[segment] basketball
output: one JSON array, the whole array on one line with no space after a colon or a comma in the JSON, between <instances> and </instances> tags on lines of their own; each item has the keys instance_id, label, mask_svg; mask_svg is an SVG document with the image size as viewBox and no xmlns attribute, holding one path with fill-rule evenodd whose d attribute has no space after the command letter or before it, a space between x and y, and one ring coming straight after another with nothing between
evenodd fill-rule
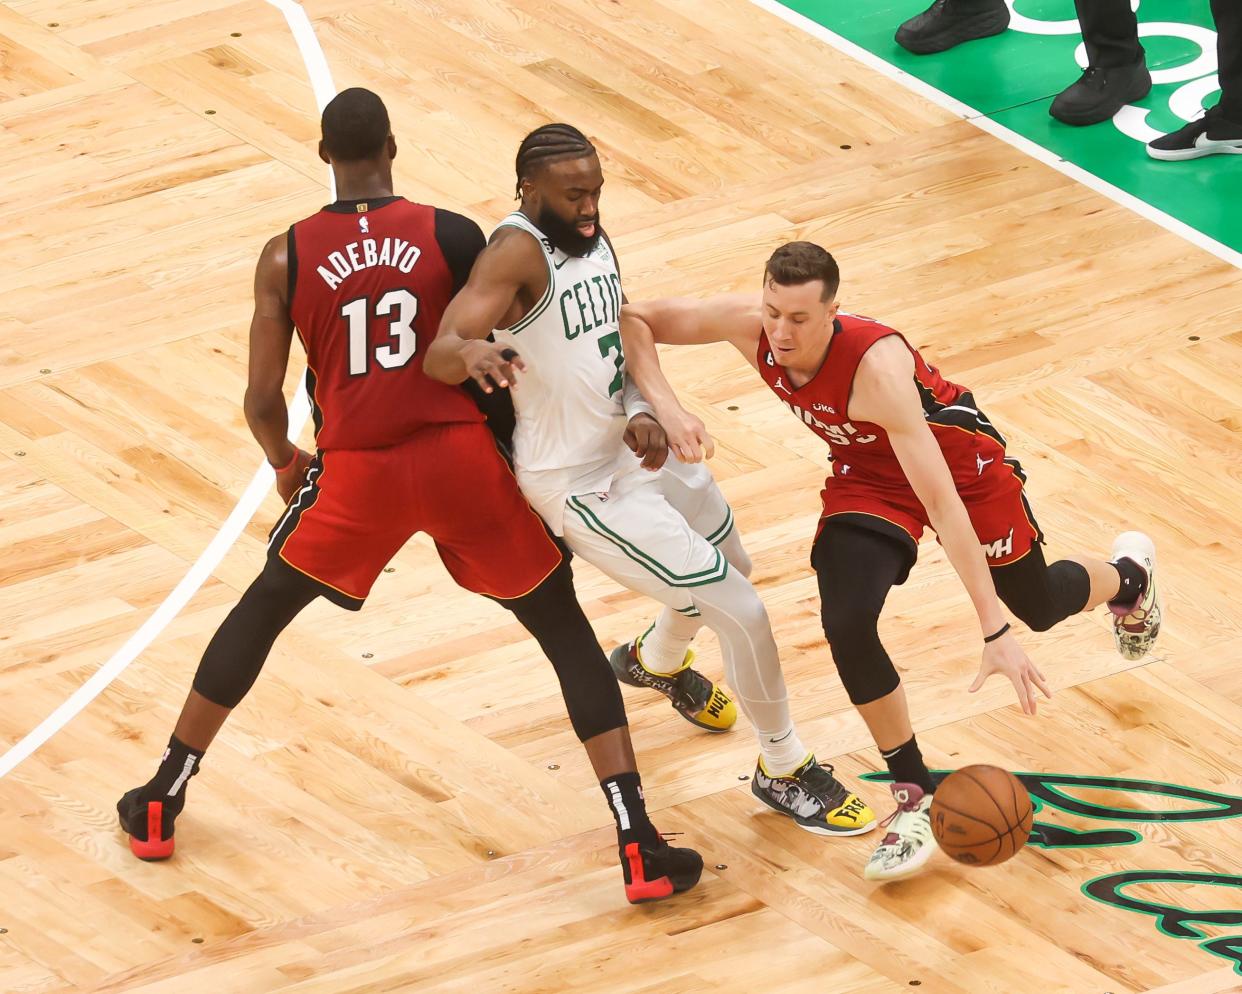
<instances>
[{"instance_id":1,"label":"basketball","mask_svg":"<svg viewBox=\"0 0 1242 994\"><path fill-rule=\"evenodd\" d=\"M972 765L949 774L935 791L930 813L933 832L941 849L955 861L972 866L990 866L1004 862L1014 856L1029 839L1033 821L1033 807L1028 793L1019 780L1007 771L991 765Z\"/></svg>"}]
</instances>

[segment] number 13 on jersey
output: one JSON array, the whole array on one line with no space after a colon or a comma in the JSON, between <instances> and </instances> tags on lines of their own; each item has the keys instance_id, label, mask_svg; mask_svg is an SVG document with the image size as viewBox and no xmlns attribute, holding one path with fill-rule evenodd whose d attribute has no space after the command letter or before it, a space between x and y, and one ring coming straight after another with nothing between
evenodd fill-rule
<instances>
[{"instance_id":1,"label":"number 13 on jersey","mask_svg":"<svg viewBox=\"0 0 1242 994\"><path fill-rule=\"evenodd\" d=\"M375 302L374 313L377 318L385 318L395 314L389 324L389 336L395 341L369 349L368 324L371 313L371 302L369 297L356 298L343 305L340 314L348 323L349 353L349 372L352 377L369 373L371 355L383 369L400 368L409 362L416 352L417 340L413 325L418 312L418 297L404 288L387 291Z\"/></svg>"}]
</instances>

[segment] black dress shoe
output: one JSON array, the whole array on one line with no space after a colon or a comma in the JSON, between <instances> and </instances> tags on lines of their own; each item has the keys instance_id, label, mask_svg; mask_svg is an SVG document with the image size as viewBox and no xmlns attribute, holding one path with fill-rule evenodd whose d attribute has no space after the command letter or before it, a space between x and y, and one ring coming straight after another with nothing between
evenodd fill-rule
<instances>
[{"instance_id":1,"label":"black dress shoe","mask_svg":"<svg viewBox=\"0 0 1242 994\"><path fill-rule=\"evenodd\" d=\"M1003 0L936 0L929 9L903 23L896 32L895 39L900 46L915 54L930 54L944 51L964 42L999 34L1007 28L1010 22L1010 12Z\"/></svg>"},{"instance_id":2,"label":"black dress shoe","mask_svg":"<svg viewBox=\"0 0 1242 994\"><path fill-rule=\"evenodd\" d=\"M1051 116L1066 124L1080 126L1099 123L1111 118L1124 106L1145 97L1152 89L1152 80L1143 58L1130 66L1106 68L1092 66L1085 70L1079 80L1057 95L1050 107Z\"/></svg>"}]
</instances>

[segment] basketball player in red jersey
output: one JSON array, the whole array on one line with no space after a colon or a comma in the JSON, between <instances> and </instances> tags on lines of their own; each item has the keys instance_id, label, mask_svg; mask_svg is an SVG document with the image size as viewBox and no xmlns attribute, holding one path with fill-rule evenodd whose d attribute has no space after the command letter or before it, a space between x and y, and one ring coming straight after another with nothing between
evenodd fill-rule
<instances>
[{"instance_id":1,"label":"basketball player in red jersey","mask_svg":"<svg viewBox=\"0 0 1242 994\"><path fill-rule=\"evenodd\" d=\"M583 743L616 819L627 897L632 902L655 900L695 886L703 864L696 851L669 847L648 820L617 681L575 597L568 559L527 504L476 402L462 389L428 379L421 366L450 299L464 284L485 242L478 225L462 216L393 196L392 167L396 149L384 103L372 92L355 88L340 93L323 111L320 156L332 166L340 199L268 242L257 265L245 412L253 434L277 473L277 488L289 507L272 531L267 564L208 645L161 765L150 782L123 795L117 811L133 852L145 860L172 856L174 820L184 807L186 784L223 722L253 685L277 635L317 596L358 611L387 561L419 530L430 534L449 573L460 586L500 602L535 636L556 670L573 726ZM313 457L291 445L282 387L294 330L306 348L318 452Z\"/></svg>"},{"instance_id":2,"label":"basketball player in red jersey","mask_svg":"<svg viewBox=\"0 0 1242 994\"><path fill-rule=\"evenodd\" d=\"M916 742L899 676L878 638L878 617L890 587L904 582L916 558L918 538L932 527L972 599L983 635L983 659L972 693L991 675L1002 674L1012 680L1025 713L1035 714L1037 689L1050 697L1044 678L1019 646L1002 611L1002 603L1033 630L1044 631L1072 615L1107 602L1114 616L1115 643L1124 657L1138 660L1149 650L1160 629L1160 606L1154 575L1154 547L1147 536L1131 531L1116 538L1111 561L1079 556L1046 565L1041 546L1043 538L1023 493L1024 474L968 389L945 380L899 333L874 321L838 311L839 268L829 253L812 243L794 242L777 249L766 265L762 300L750 295L646 302L623 308L622 328L628 368L664 425L674 454L690 462L711 454L712 443L701 421L683 410L660 370L655 344L733 343L784 404L830 447L834 470L823 491L823 512L811 552L820 588L823 626L843 683L870 730L892 774L897 809L864 874L872 880L905 877L924 865L935 849L928 813L934 785Z\"/></svg>"}]
</instances>

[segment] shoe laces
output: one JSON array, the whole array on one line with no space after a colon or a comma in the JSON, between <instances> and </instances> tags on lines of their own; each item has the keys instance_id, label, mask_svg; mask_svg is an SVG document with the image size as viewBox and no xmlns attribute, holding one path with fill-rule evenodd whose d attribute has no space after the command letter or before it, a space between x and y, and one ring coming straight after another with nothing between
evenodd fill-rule
<instances>
[{"instance_id":1,"label":"shoe laces","mask_svg":"<svg viewBox=\"0 0 1242 994\"><path fill-rule=\"evenodd\" d=\"M706 677L689 666L674 678L676 685L676 693L679 704L686 708L705 708L710 699L712 690L712 684Z\"/></svg>"},{"instance_id":2,"label":"shoe laces","mask_svg":"<svg viewBox=\"0 0 1242 994\"><path fill-rule=\"evenodd\" d=\"M895 821L899 815L913 813L919 809L922 799L915 801L908 790L894 791L894 798L897 802L897 806L894 811L879 822L879 827L886 827Z\"/></svg>"},{"instance_id":3,"label":"shoe laces","mask_svg":"<svg viewBox=\"0 0 1242 994\"><path fill-rule=\"evenodd\" d=\"M1107 80L1104 74L1104 67L1089 66L1084 70L1079 82L1086 84L1094 88L1103 89L1106 84Z\"/></svg>"},{"instance_id":4,"label":"shoe laces","mask_svg":"<svg viewBox=\"0 0 1242 994\"><path fill-rule=\"evenodd\" d=\"M915 815L919 810L921 800L915 802L908 791L896 791L893 796L897 802L897 807L877 824L880 829L889 829L882 840L881 846L895 846L902 840L902 831L906 830L906 825L899 826L894 823L902 816Z\"/></svg>"},{"instance_id":5,"label":"shoe laces","mask_svg":"<svg viewBox=\"0 0 1242 994\"><path fill-rule=\"evenodd\" d=\"M808 765L798 774L797 778L808 792L812 793L828 807L834 806L834 801L847 793L844 787L835 777L835 769L832 764L816 762Z\"/></svg>"}]
</instances>

